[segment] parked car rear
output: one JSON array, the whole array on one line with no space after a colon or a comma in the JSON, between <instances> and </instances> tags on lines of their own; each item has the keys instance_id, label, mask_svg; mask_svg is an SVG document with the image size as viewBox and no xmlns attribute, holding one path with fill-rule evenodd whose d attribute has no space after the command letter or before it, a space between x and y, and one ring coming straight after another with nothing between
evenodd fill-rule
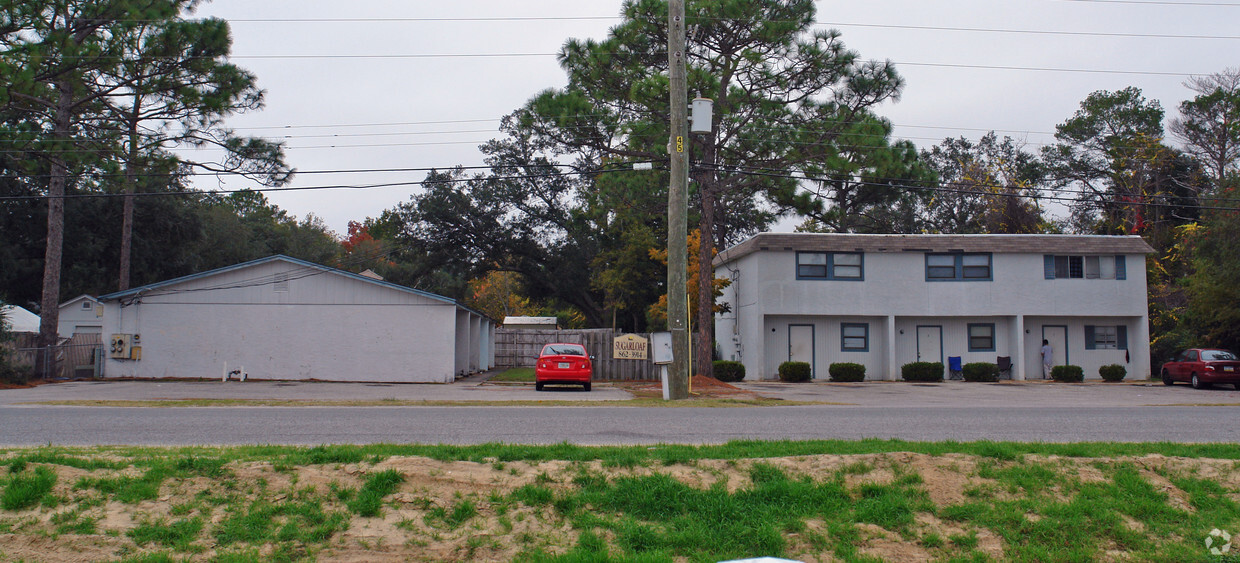
<instances>
[{"instance_id":1,"label":"parked car rear","mask_svg":"<svg viewBox=\"0 0 1240 563\"><path fill-rule=\"evenodd\" d=\"M1171 361L1164 363L1160 373L1164 385L1172 385L1178 381L1189 382L1193 388L1200 389L1209 387L1216 383L1229 383L1240 390L1240 357L1226 349L1194 348L1184 350L1172 357Z\"/></svg>"},{"instance_id":2,"label":"parked car rear","mask_svg":"<svg viewBox=\"0 0 1240 563\"><path fill-rule=\"evenodd\" d=\"M592 368L592 358L582 345L566 343L552 343L544 346L541 351L535 368L536 384L536 390L543 391L545 384L581 384L586 392L591 390Z\"/></svg>"}]
</instances>

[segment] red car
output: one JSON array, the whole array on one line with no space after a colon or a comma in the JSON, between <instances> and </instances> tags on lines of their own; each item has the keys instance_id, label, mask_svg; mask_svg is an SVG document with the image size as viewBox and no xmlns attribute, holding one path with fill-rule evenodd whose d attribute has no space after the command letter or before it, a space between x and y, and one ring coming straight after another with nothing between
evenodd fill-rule
<instances>
[{"instance_id":1,"label":"red car","mask_svg":"<svg viewBox=\"0 0 1240 563\"><path fill-rule=\"evenodd\" d=\"M1187 381L1196 389L1207 388L1216 383L1229 383L1240 390L1240 357L1227 349L1185 349L1163 365L1160 376L1165 385L1171 385L1176 381Z\"/></svg>"},{"instance_id":2,"label":"red car","mask_svg":"<svg viewBox=\"0 0 1240 563\"><path fill-rule=\"evenodd\" d=\"M535 368L536 384L536 390L541 391L545 384L578 384L583 385L585 391L591 391L592 361L593 357L588 355L584 347L578 344L562 343L546 344L541 351Z\"/></svg>"}]
</instances>

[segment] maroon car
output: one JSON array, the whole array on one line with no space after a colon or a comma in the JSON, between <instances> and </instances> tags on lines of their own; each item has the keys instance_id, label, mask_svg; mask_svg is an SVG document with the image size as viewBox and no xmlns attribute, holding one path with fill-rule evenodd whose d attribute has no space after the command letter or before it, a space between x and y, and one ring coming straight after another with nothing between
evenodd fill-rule
<instances>
[{"instance_id":1,"label":"maroon car","mask_svg":"<svg viewBox=\"0 0 1240 563\"><path fill-rule=\"evenodd\" d=\"M552 343L544 346L537 361L535 370L536 382L536 390L541 391L545 384L581 384L587 392L591 390L592 368L592 357L588 356L584 347L578 344L562 343Z\"/></svg>"},{"instance_id":2,"label":"maroon car","mask_svg":"<svg viewBox=\"0 0 1240 563\"><path fill-rule=\"evenodd\" d=\"M1171 385L1177 381L1188 381L1193 388L1200 389L1207 388L1216 383L1228 383L1240 390L1240 357L1228 350L1220 349L1198 348L1183 350L1163 365L1161 372L1162 381L1166 385Z\"/></svg>"}]
</instances>

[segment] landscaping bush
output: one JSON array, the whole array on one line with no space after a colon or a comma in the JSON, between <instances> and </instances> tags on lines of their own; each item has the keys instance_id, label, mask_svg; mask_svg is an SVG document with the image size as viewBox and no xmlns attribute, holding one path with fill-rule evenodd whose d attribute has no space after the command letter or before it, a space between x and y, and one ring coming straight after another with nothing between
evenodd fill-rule
<instances>
[{"instance_id":1,"label":"landscaping bush","mask_svg":"<svg viewBox=\"0 0 1240 563\"><path fill-rule=\"evenodd\" d=\"M964 381L979 382L994 382L999 380L999 369L997 364L986 362L975 362L962 365L962 373Z\"/></svg>"},{"instance_id":2,"label":"landscaping bush","mask_svg":"<svg viewBox=\"0 0 1240 563\"><path fill-rule=\"evenodd\" d=\"M943 380L944 366L941 362L912 362L903 365L901 369L903 379L907 381L914 381L935 382Z\"/></svg>"},{"instance_id":3,"label":"landscaping bush","mask_svg":"<svg viewBox=\"0 0 1240 563\"><path fill-rule=\"evenodd\" d=\"M1072 365L1061 365L1052 367L1051 375L1053 380L1061 382L1079 382L1083 381L1083 367Z\"/></svg>"},{"instance_id":4,"label":"landscaping bush","mask_svg":"<svg viewBox=\"0 0 1240 563\"><path fill-rule=\"evenodd\" d=\"M1122 381L1126 375L1126 369L1123 365L1115 364L1099 366L1099 374L1103 380L1110 382Z\"/></svg>"},{"instance_id":5,"label":"landscaping bush","mask_svg":"<svg viewBox=\"0 0 1240 563\"><path fill-rule=\"evenodd\" d=\"M745 377L745 369L742 363L734 361L713 361L713 372L716 379L722 382L737 382L742 381Z\"/></svg>"},{"instance_id":6,"label":"landscaping bush","mask_svg":"<svg viewBox=\"0 0 1240 563\"><path fill-rule=\"evenodd\" d=\"M865 379L866 367L862 364L846 362L830 364L829 369L830 381L839 382L860 382Z\"/></svg>"},{"instance_id":7,"label":"landscaping bush","mask_svg":"<svg viewBox=\"0 0 1240 563\"><path fill-rule=\"evenodd\" d=\"M806 382L810 380L812 375L812 370L810 364L806 362L798 362L790 361L779 364L778 371L780 379L785 382Z\"/></svg>"}]
</instances>

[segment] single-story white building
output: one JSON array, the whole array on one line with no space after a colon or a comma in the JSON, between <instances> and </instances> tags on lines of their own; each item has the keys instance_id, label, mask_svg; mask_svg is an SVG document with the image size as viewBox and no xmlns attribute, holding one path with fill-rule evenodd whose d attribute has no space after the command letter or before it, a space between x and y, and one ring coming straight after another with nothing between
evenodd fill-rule
<instances>
[{"instance_id":1,"label":"single-story white building","mask_svg":"<svg viewBox=\"0 0 1240 563\"><path fill-rule=\"evenodd\" d=\"M104 377L184 378L221 378L230 372L257 379L449 383L459 376L494 367L494 320L445 297L285 256L275 256L102 296L105 355Z\"/></svg>"},{"instance_id":2,"label":"single-story white building","mask_svg":"<svg viewBox=\"0 0 1240 563\"><path fill-rule=\"evenodd\" d=\"M555 330L559 329L557 317L510 316L503 318L502 328L511 329L544 330Z\"/></svg>"},{"instance_id":3,"label":"single-story white building","mask_svg":"<svg viewBox=\"0 0 1240 563\"><path fill-rule=\"evenodd\" d=\"M720 299L730 305L730 311L716 316L716 339L722 359L743 362L747 379L774 379L780 362L809 361L815 379L828 379L830 363L845 362L866 365L866 379L898 380L902 365L916 361L949 363L956 356L962 363L1011 361L1011 379L1042 378L1041 347L1044 339L1052 345L1053 365L1081 365L1087 378L1099 379L1098 367L1109 364L1125 365L1130 380L1151 376L1145 257L1154 250L1138 236L1010 235L871 235L792 233L761 233L718 254L713 263L715 275L732 281Z\"/></svg>"},{"instance_id":4,"label":"single-story white building","mask_svg":"<svg viewBox=\"0 0 1240 563\"><path fill-rule=\"evenodd\" d=\"M58 334L63 338L69 338L76 334L100 334L102 331L104 306L95 298L84 294L63 303L59 307Z\"/></svg>"},{"instance_id":5,"label":"single-story white building","mask_svg":"<svg viewBox=\"0 0 1240 563\"><path fill-rule=\"evenodd\" d=\"M39 334L41 321L39 316L21 307L14 305L0 305L0 309L3 309L3 316L9 327L9 331L15 333L26 333Z\"/></svg>"}]
</instances>

